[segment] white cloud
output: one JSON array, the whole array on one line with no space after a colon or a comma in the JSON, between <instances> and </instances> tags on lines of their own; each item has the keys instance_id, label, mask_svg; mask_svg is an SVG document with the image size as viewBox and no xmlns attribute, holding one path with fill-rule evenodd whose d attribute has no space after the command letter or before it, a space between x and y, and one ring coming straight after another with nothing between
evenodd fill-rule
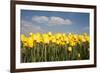
<instances>
[{"instance_id":1,"label":"white cloud","mask_svg":"<svg viewBox=\"0 0 100 73\"><path fill-rule=\"evenodd\" d=\"M28 21L22 20L21 23L21 34L28 35L29 35L30 32L37 33L38 32L43 33L45 31L39 26L35 25Z\"/></svg>"},{"instance_id":2,"label":"white cloud","mask_svg":"<svg viewBox=\"0 0 100 73\"><path fill-rule=\"evenodd\" d=\"M68 26L69 25L73 23L72 22L70 19L66 19L65 22Z\"/></svg>"},{"instance_id":3,"label":"white cloud","mask_svg":"<svg viewBox=\"0 0 100 73\"><path fill-rule=\"evenodd\" d=\"M53 24L56 25L57 23L57 25L61 24L65 24L64 21L65 20L59 17L52 16L51 18L50 16L50 19L49 24Z\"/></svg>"},{"instance_id":4,"label":"white cloud","mask_svg":"<svg viewBox=\"0 0 100 73\"><path fill-rule=\"evenodd\" d=\"M68 25L72 24L72 21L69 19L65 19L60 17L54 16L49 17L45 16L33 16L32 19L33 22L40 23L40 24L43 23L50 25Z\"/></svg>"},{"instance_id":5,"label":"white cloud","mask_svg":"<svg viewBox=\"0 0 100 73\"><path fill-rule=\"evenodd\" d=\"M58 17L52 16L51 18L50 16L50 20L49 23L55 25L60 25L65 24L63 25L68 25L72 24L72 21L69 19L64 19L60 17Z\"/></svg>"},{"instance_id":6,"label":"white cloud","mask_svg":"<svg viewBox=\"0 0 100 73\"><path fill-rule=\"evenodd\" d=\"M48 17L44 16L33 16L32 19L32 21L34 21L38 23L44 23L49 21Z\"/></svg>"}]
</instances>

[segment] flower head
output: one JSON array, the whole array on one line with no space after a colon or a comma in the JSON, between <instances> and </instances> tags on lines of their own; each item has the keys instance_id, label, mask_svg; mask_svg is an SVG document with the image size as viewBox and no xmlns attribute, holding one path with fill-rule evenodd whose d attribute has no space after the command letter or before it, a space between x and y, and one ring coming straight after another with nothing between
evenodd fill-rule
<instances>
[{"instance_id":1,"label":"flower head","mask_svg":"<svg viewBox=\"0 0 100 73\"><path fill-rule=\"evenodd\" d=\"M72 52L72 47L68 47L68 51L71 52Z\"/></svg>"}]
</instances>

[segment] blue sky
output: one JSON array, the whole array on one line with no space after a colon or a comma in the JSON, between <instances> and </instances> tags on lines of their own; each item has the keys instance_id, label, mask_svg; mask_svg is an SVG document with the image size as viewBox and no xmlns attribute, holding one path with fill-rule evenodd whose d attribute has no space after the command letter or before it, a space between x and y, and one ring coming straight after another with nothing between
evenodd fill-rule
<instances>
[{"instance_id":1,"label":"blue sky","mask_svg":"<svg viewBox=\"0 0 100 73\"><path fill-rule=\"evenodd\" d=\"M89 13L84 13L80 12L82 13L74 12L66 12L50 11L44 11L28 10L21 10L21 34L22 34L28 35L30 33L28 32L38 33L36 32L43 33L47 32L60 33L70 33L68 32L79 34L85 33L89 34Z\"/></svg>"}]
</instances>

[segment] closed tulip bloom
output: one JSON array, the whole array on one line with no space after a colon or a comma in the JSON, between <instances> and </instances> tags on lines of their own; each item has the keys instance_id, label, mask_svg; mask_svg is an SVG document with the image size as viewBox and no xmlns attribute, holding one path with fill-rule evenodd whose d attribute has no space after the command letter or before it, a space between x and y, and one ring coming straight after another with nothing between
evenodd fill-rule
<instances>
[{"instance_id":1,"label":"closed tulip bloom","mask_svg":"<svg viewBox=\"0 0 100 73\"><path fill-rule=\"evenodd\" d=\"M77 56L79 59L81 57L80 53L78 53Z\"/></svg>"},{"instance_id":2,"label":"closed tulip bloom","mask_svg":"<svg viewBox=\"0 0 100 73\"><path fill-rule=\"evenodd\" d=\"M71 52L72 52L72 47L68 47L68 51Z\"/></svg>"}]
</instances>

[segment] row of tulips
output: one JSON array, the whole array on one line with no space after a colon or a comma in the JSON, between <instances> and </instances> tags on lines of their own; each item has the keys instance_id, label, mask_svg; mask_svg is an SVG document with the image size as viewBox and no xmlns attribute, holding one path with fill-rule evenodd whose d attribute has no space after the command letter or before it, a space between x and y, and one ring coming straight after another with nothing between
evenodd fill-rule
<instances>
[{"instance_id":1,"label":"row of tulips","mask_svg":"<svg viewBox=\"0 0 100 73\"><path fill-rule=\"evenodd\" d=\"M68 34L62 33L58 33L54 34L50 32L42 34L38 33L35 34L31 33L30 32L29 36L24 36L26 35L21 34L21 62L40 62L55 61L60 61L75 60L82 60L89 59L89 41L90 43L89 35L88 35L85 33L80 35L78 34L74 34L70 33Z\"/></svg>"}]
</instances>

